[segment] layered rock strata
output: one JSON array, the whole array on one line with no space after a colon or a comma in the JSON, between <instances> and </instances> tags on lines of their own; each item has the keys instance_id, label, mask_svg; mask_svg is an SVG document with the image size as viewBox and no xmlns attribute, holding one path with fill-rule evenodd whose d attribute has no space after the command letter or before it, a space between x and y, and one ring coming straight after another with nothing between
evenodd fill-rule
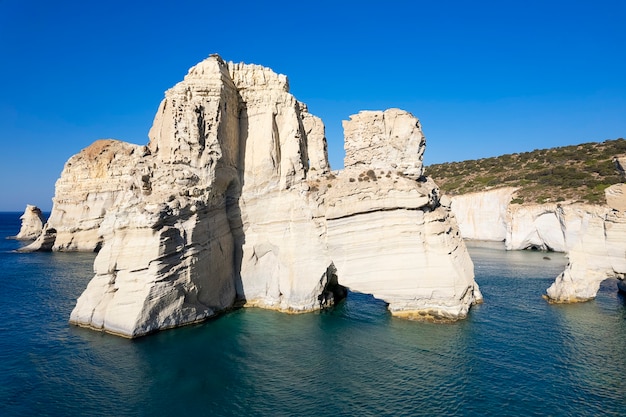
<instances>
[{"instance_id":1,"label":"layered rock strata","mask_svg":"<svg viewBox=\"0 0 626 417\"><path fill-rule=\"evenodd\" d=\"M21 223L21 228L17 235L12 238L20 240L33 240L37 238L41 235L45 221L42 211L36 206L28 204L24 212L20 217Z\"/></svg>"},{"instance_id":2,"label":"layered rock strata","mask_svg":"<svg viewBox=\"0 0 626 417\"><path fill-rule=\"evenodd\" d=\"M351 168L393 169L410 178L417 179L423 175L423 168L422 161L425 148L425 139L418 120L408 112L398 109L389 109L384 111L361 111L356 115L350 116L350 120L343 122L346 155L344 161L344 167Z\"/></svg>"},{"instance_id":3,"label":"layered rock strata","mask_svg":"<svg viewBox=\"0 0 626 417\"><path fill-rule=\"evenodd\" d=\"M41 234L33 243L21 249L23 251L49 250L60 251L98 251L103 242L103 236L108 232L99 229L107 212L116 210L126 204L137 200L136 193L146 192L149 168L143 158L149 154L146 147L109 139L97 141L69 159L56 183L51 214Z\"/></svg>"},{"instance_id":4,"label":"layered rock strata","mask_svg":"<svg viewBox=\"0 0 626 417\"><path fill-rule=\"evenodd\" d=\"M617 184L605 189L606 205L548 203L544 204L510 204L516 189L504 188L452 197L452 210L458 220L462 236L467 239L503 241L507 250L533 249L566 252L569 259L567 267L546 291L546 297L550 302L562 303L586 301L595 298L601 282L608 278L620 278L620 288L626 288L623 280L626 275L626 213L626 184Z\"/></svg>"},{"instance_id":5,"label":"layered rock strata","mask_svg":"<svg viewBox=\"0 0 626 417\"><path fill-rule=\"evenodd\" d=\"M441 205L436 185L421 176L424 139L417 119L402 110L360 113L343 125L346 131L346 171L330 173L323 124L289 93L287 78L259 65L226 63L214 55L190 69L184 80L166 92L153 123L147 148L113 142L93 145L102 151L85 150L69 161L58 183L46 241L39 249L66 250L93 250L103 243L95 262L95 276L79 299L70 317L70 322L130 337L202 320L239 303L290 312L310 311L325 307L345 294L344 285L352 290L370 293L386 301L393 315L451 319L464 318L470 305L483 299L474 280L472 264L448 205ZM80 198L87 200L82 212L77 209ZM119 145L120 152L106 153Z\"/></svg>"},{"instance_id":6,"label":"layered rock strata","mask_svg":"<svg viewBox=\"0 0 626 417\"><path fill-rule=\"evenodd\" d=\"M569 204L548 203L544 204L532 204L526 205L514 204L509 207L507 213L507 233L505 244L507 250L521 250L525 249L546 250L558 252L568 252L578 245L590 222L593 218L604 215L610 211L609 207L586 204Z\"/></svg>"},{"instance_id":7,"label":"layered rock strata","mask_svg":"<svg viewBox=\"0 0 626 417\"><path fill-rule=\"evenodd\" d=\"M611 209L607 206L573 203L512 204L516 189L511 187L504 187L476 193L470 193L452 197L452 210L458 222L463 238L468 239L495 241L503 241L507 250L520 250L529 249L567 252L578 244L585 229L592 218L606 215Z\"/></svg>"},{"instance_id":8,"label":"layered rock strata","mask_svg":"<svg viewBox=\"0 0 626 417\"><path fill-rule=\"evenodd\" d=\"M338 174L325 194L326 206L327 241L340 283L355 291L371 294L375 297L386 301L393 315L410 318L455 319L465 317L471 304L482 300L476 284L472 283L473 265L449 208L441 204L436 186L429 178L416 181L389 171L348 169Z\"/></svg>"},{"instance_id":9,"label":"layered rock strata","mask_svg":"<svg viewBox=\"0 0 626 417\"><path fill-rule=\"evenodd\" d=\"M623 281L626 276L626 239L626 213L624 209L626 205L626 199L623 194L624 184L617 184L610 187L605 191L610 210L604 213L599 212L589 218L578 243L568 253L569 262L565 270L556 278L554 283L547 289L547 297L549 301L561 303L585 301L595 298L601 282L608 278L617 278Z\"/></svg>"}]
</instances>

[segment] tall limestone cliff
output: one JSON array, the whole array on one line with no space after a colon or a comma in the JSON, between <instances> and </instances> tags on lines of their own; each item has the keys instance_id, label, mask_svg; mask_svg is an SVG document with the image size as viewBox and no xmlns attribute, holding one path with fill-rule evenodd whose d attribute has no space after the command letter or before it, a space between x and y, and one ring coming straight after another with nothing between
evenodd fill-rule
<instances>
[{"instance_id":1,"label":"tall limestone cliff","mask_svg":"<svg viewBox=\"0 0 626 417\"><path fill-rule=\"evenodd\" d=\"M239 303L290 312L311 311L328 305L345 294L344 286L384 299L394 315L420 318L453 319L465 317L470 305L483 299L473 276L473 266L447 203L441 203L435 183L421 176L424 139L417 118L399 110L360 113L346 123L346 170L330 173L323 124L290 94L286 77L258 65L225 63L219 56L212 56L189 70L183 81L167 91L155 117L146 148L112 141L97 142L69 160L57 184L52 215L41 243L30 250L96 250L95 275L78 300L69 320L73 323L131 337L202 320Z\"/></svg>"}]
</instances>

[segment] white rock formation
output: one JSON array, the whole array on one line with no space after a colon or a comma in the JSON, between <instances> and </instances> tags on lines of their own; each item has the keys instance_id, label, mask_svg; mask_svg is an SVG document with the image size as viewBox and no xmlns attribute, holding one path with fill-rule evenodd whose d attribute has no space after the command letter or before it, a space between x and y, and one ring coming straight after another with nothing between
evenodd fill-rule
<instances>
[{"instance_id":1,"label":"white rock formation","mask_svg":"<svg viewBox=\"0 0 626 417\"><path fill-rule=\"evenodd\" d=\"M300 111L303 126L307 139L307 151L309 160L310 174L327 174L330 170L330 166L328 160L327 142L325 136L325 128L322 121L319 117L309 114L307 106L300 102Z\"/></svg>"},{"instance_id":2,"label":"white rock formation","mask_svg":"<svg viewBox=\"0 0 626 417\"><path fill-rule=\"evenodd\" d=\"M504 241L507 236L507 210L517 188L509 187L503 187L481 192L456 195L451 197L452 202L451 207L456 218L463 238L475 240L498 241Z\"/></svg>"},{"instance_id":3,"label":"white rock formation","mask_svg":"<svg viewBox=\"0 0 626 417\"><path fill-rule=\"evenodd\" d=\"M45 250L64 251L97 251L103 243L102 233L99 229L107 211L120 206L133 195L136 188L140 190L146 186L142 180L142 168L140 161L148 152L146 147L108 139L97 141L69 159L65 165L60 177L57 181L52 211L43 231L36 241L20 250L25 251Z\"/></svg>"},{"instance_id":4,"label":"white rock formation","mask_svg":"<svg viewBox=\"0 0 626 417\"><path fill-rule=\"evenodd\" d=\"M232 201L237 199L238 184L239 134L238 112L239 96L223 61L215 57L202 62L190 70L184 80L168 91L158 110L150 134L150 153L140 163L147 171L139 170L144 186L130 190L131 196L106 213L101 228L105 243L94 264L96 275L79 299L70 317L70 322L130 337L140 336L157 330L203 320L232 305L235 299L235 240L231 231Z\"/></svg>"},{"instance_id":5,"label":"white rock formation","mask_svg":"<svg viewBox=\"0 0 626 417\"><path fill-rule=\"evenodd\" d=\"M330 174L323 124L289 93L287 78L257 65L225 63L216 55L191 68L184 80L166 92L149 134L151 143L146 147L109 142L90 146L69 161L59 181L46 240L39 248L58 250L94 250L103 242L94 265L96 275L76 303L70 322L130 337L202 320L234 305L239 300L249 305L291 312L316 310L343 295L343 284L355 291L368 292L388 302L393 315L451 319L464 318L470 305L483 299L474 280L473 267L448 206L440 204L437 186L422 176L423 137L418 120L408 113L395 109L384 112L363 112L346 122L346 171ZM79 200L87 202L80 212Z\"/></svg>"},{"instance_id":6,"label":"white rock formation","mask_svg":"<svg viewBox=\"0 0 626 417\"><path fill-rule=\"evenodd\" d=\"M356 115L350 116L350 120L343 122L345 142L345 152L344 167L349 168L368 168L398 171L411 178L418 179L423 175L423 155L425 148L425 139L418 120L408 112L397 109L389 109L384 111L361 111Z\"/></svg>"},{"instance_id":7,"label":"white rock formation","mask_svg":"<svg viewBox=\"0 0 626 417\"><path fill-rule=\"evenodd\" d=\"M495 241L504 241L507 250L522 250L526 249L547 250L559 252L567 252L578 244L585 229L591 218L604 215L611 210L606 206L574 203L510 204L516 189L511 187L504 187L481 192L452 196L452 210L457 220L463 239ZM608 193L606 198L611 198Z\"/></svg>"},{"instance_id":8,"label":"white rock formation","mask_svg":"<svg viewBox=\"0 0 626 417\"><path fill-rule=\"evenodd\" d=\"M588 204L570 204L549 203L545 204L535 204L523 205L515 204L508 206L507 233L505 244L507 250L521 250L526 249L549 250L559 252L568 252L579 243L585 230L592 218L605 215L609 211L608 207Z\"/></svg>"},{"instance_id":9,"label":"white rock formation","mask_svg":"<svg viewBox=\"0 0 626 417\"><path fill-rule=\"evenodd\" d=\"M605 189L607 205L549 203L545 204L510 204L515 189L498 189L452 197L452 209L458 221L463 238L500 241L504 239L507 250L537 249L567 252L570 260L566 270L558 276L547 292L546 298L553 302L573 302L584 301L594 298L602 281L612 277L623 279L626 273L626 184L617 184Z\"/></svg>"},{"instance_id":10,"label":"white rock formation","mask_svg":"<svg viewBox=\"0 0 626 417\"><path fill-rule=\"evenodd\" d=\"M626 211L626 184L620 183L621 184L616 184L605 189L605 195L606 201L608 206L615 210L622 212Z\"/></svg>"},{"instance_id":11,"label":"white rock formation","mask_svg":"<svg viewBox=\"0 0 626 417\"><path fill-rule=\"evenodd\" d=\"M326 153L326 143L323 124L290 94L287 78L261 66L229 63L229 70L240 96L240 142L243 147L239 165L241 184L240 198L237 203L241 218L241 229L234 231L240 248L238 294L250 305L292 312L310 311L319 307L318 297L332 279L332 262L324 241L325 229L323 221L314 221L322 216L317 205L307 194L308 185L305 181L309 171L309 160L318 175L329 169Z\"/></svg>"},{"instance_id":12,"label":"white rock formation","mask_svg":"<svg viewBox=\"0 0 626 417\"><path fill-rule=\"evenodd\" d=\"M622 193L625 184L618 184L610 187L606 190L607 200L611 210L603 213L599 212L589 217L578 244L568 252L569 262L564 272L559 275L554 282L547 290L547 299L553 302L575 302L584 301L595 298L601 282L608 278L618 278L622 280L626 277L626 223L626 212L622 209L626 204L626 199Z\"/></svg>"},{"instance_id":13,"label":"white rock formation","mask_svg":"<svg viewBox=\"0 0 626 417\"><path fill-rule=\"evenodd\" d=\"M328 184L333 186L325 192L328 243L340 283L355 291L371 294L387 302L392 315L411 318L456 319L465 317L470 305L483 299L473 280L473 265L449 208L439 204L438 188L430 179L419 182L396 174L376 173L376 180L372 180L372 174L349 168Z\"/></svg>"},{"instance_id":14,"label":"white rock formation","mask_svg":"<svg viewBox=\"0 0 626 417\"><path fill-rule=\"evenodd\" d=\"M33 205L27 205L24 212L20 218L21 222L21 227L19 233L13 238L20 240L34 240L41 235L45 221L42 211L37 207Z\"/></svg>"}]
</instances>

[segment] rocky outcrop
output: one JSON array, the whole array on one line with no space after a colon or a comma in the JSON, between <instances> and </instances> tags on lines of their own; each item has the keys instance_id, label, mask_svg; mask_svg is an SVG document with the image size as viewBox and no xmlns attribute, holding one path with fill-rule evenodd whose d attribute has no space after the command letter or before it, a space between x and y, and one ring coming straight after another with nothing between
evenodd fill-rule
<instances>
[{"instance_id":1,"label":"rocky outcrop","mask_svg":"<svg viewBox=\"0 0 626 417\"><path fill-rule=\"evenodd\" d=\"M567 252L578 244L591 218L604 215L611 210L606 206L572 203L512 204L516 189L511 187L504 187L481 192L452 196L452 210L457 220L463 238L468 239L495 241L504 241L507 250L521 250L528 249Z\"/></svg>"},{"instance_id":2,"label":"rocky outcrop","mask_svg":"<svg viewBox=\"0 0 626 417\"><path fill-rule=\"evenodd\" d=\"M329 183L332 187L325 193L328 244L340 283L355 291L371 294L387 302L389 310L396 316L412 318L455 319L465 317L470 305L483 299L472 279L473 265L449 208L440 204L437 188L431 180L416 181L384 171L377 172L346 169Z\"/></svg>"},{"instance_id":3,"label":"rocky outcrop","mask_svg":"<svg viewBox=\"0 0 626 417\"><path fill-rule=\"evenodd\" d=\"M56 183L52 211L43 231L35 242L21 249L23 251L49 250L60 251L97 251L102 244L105 231L99 230L106 213L132 201L136 192L145 192L147 187L145 174L149 170L142 158L149 153L146 147L108 139L97 141L70 158L66 163L60 177Z\"/></svg>"},{"instance_id":4,"label":"rocky outcrop","mask_svg":"<svg viewBox=\"0 0 626 417\"><path fill-rule=\"evenodd\" d=\"M505 245L507 250L521 250L525 249L546 250L560 252L568 252L579 243L583 234L592 218L605 215L609 211L608 207L588 204L570 204L549 203L545 204L534 204L524 205L514 204L508 207L507 224L507 234Z\"/></svg>"},{"instance_id":5,"label":"rocky outcrop","mask_svg":"<svg viewBox=\"0 0 626 417\"><path fill-rule=\"evenodd\" d=\"M239 95L223 61L216 57L205 61L190 70L184 81L168 90L158 110L150 134L149 152L139 164L147 169L140 174L145 186L128 190L132 194L112 210L106 212L101 226L104 244L95 261L95 276L78 300L70 318L72 323L104 330L129 337L139 336L157 330L203 320L233 305L236 296L235 281L235 239L232 231L237 225L236 203L239 189L237 164L239 157Z\"/></svg>"},{"instance_id":6,"label":"rocky outcrop","mask_svg":"<svg viewBox=\"0 0 626 417\"><path fill-rule=\"evenodd\" d=\"M410 178L417 179L423 175L423 166L422 161L425 148L425 139L418 120L409 113L398 109L389 109L385 111L361 111L356 115L350 116L350 120L343 122L345 141L345 152L344 167L349 168L367 168L397 171Z\"/></svg>"},{"instance_id":7,"label":"rocky outcrop","mask_svg":"<svg viewBox=\"0 0 626 417\"><path fill-rule=\"evenodd\" d=\"M21 227L19 233L12 238L22 240L33 240L39 237L42 232L45 219L41 210L36 206L28 204L24 212L20 217L21 223Z\"/></svg>"},{"instance_id":8,"label":"rocky outcrop","mask_svg":"<svg viewBox=\"0 0 626 417\"><path fill-rule=\"evenodd\" d=\"M607 204L611 209L622 212L626 212L626 184L620 183L621 184L616 184L605 189L605 196Z\"/></svg>"},{"instance_id":9,"label":"rocky outcrop","mask_svg":"<svg viewBox=\"0 0 626 417\"><path fill-rule=\"evenodd\" d=\"M622 192L625 184L618 184L610 187L605 191L610 209L605 212L599 212L589 217L587 223L583 229L579 241L568 253L569 262L564 272L559 275L547 290L546 298L552 302L560 303L586 301L595 297L602 281L608 278L617 278L623 280L626 276L626 227L626 213L623 208L626 204L626 200Z\"/></svg>"},{"instance_id":10,"label":"rocky outcrop","mask_svg":"<svg viewBox=\"0 0 626 417\"><path fill-rule=\"evenodd\" d=\"M473 281L473 265L455 222L451 216L449 204L441 204L438 187L429 179L422 177L422 157L425 144L418 120L407 112L393 109L383 112L362 112L343 122L345 134L345 169L329 181L324 196L328 246L341 284L355 291L371 294L386 301L392 314L412 318L456 319L465 316L470 305L482 299L477 286ZM375 158L372 166L366 165L369 157Z\"/></svg>"},{"instance_id":11,"label":"rocky outcrop","mask_svg":"<svg viewBox=\"0 0 626 417\"><path fill-rule=\"evenodd\" d=\"M622 155L618 155L620 156L614 156L613 158L613 162L615 166L615 167L622 177L626 180L626 156Z\"/></svg>"},{"instance_id":12,"label":"rocky outcrop","mask_svg":"<svg viewBox=\"0 0 626 417\"><path fill-rule=\"evenodd\" d=\"M310 188L306 181L311 171L317 175L329 169L323 125L319 119L309 114L304 106L291 95L286 77L261 66L229 63L229 70L240 97L239 106L240 143L242 147L238 167L241 187L236 205L239 217L234 233L239 252L237 258L237 295L249 305L291 312L309 311L319 308L318 296L335 284L332 262L324 241L325 227L319 207L306 191ZM314 155L311 166L309 155Z\"/></svg>"},{"instance_id":13,"label":"rocky outcrop","mask_svg":"<svg viewBox=\"0 0 626 417\"><path fill-rule=\"evenodd\" d=\"M607 205L549 203L543 204L510 204L516 189L504 188L452 197L452 209L458 221L462 236L469 239L504 241L507 250L533 249L566 252L569 259L567 268L547 290L546 298L552 302L564 303L584 301L595 298L601 282L608 278L618 278L623 280L626 275L626 204L626 184L617 184L605 189Z\"/></svg>"},{"instance_id":14,"label":"rocky outcrop","mask_svg":"<svg viewBox=\"0 0 626 417\"><path fill-rule=\"evenodd\" d=\"M38 248L57 250L94 250L103 242L94 264L95 274L70 316L70 322L130 337L202 320L239 303L290 312L303 312L323 308L345 295L345 285L354 291L370 293L386 301L392 314L414 318L453 319L464 318L470 305L483 299L474 280L473 266L447 204L441 204L435 183L421 176L424 139L417 119L404 111L363 112L346 122L346 171L330 173L323 124L289 93L287 78L258 65L226 63L215 55L191 68L183 81L167 91L154 119L147 148L115 142L97 143L70 159L58 183L46 243ZM78 209L80 200L88 202L81 213Z\"/></svg>"},{"instance_id":15,"label":"rocky outcrop","mask_svg":"<svg viewBox=\"0 0 626 417\"><path fill-rule=\"evenodd\" d=\"M477 193L470 193L451 197L451 208L457 220L461 234L465 239L495 241L504 241L507 236L507 211L516 189L512 187L504 187Z\"/></svg>"}]
</instances>

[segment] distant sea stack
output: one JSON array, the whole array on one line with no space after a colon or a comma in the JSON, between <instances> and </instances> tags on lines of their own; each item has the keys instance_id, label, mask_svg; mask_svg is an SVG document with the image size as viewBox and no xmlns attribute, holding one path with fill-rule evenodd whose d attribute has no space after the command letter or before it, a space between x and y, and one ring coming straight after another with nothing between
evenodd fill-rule
<instances>
[{"instance_id":1,"label":"distant sea stack","mask_svg":"<svg viewBox=\"0 0 626 417\"><path fill-rule=\"evenodd\" d=\"M41 235L45 221L42 211L36 206L28 204L25 209L24 213L20 216L21 224L21 228L17 235L11 238L19 240L32 240L36 239Z\"/></svg>"},{"instance_id":2,"label":"distant sea stack","mask_svg":"<svg viewBox=\"0 0 626 417\"><path fill-rule=\"evenodd\" d=\"M95 275L78 300L69 320L73 323L131 338L202 320L237 305L255 306L293 313L312 311L331 306L345 295L346 289L371 294L387 302L392 315L416 319L455 320L465 317L471 305L483 299L474 278L473 265L450 210L450 200L440 198L437 185L423 175L422 156L426 145L418 119L399 109L359 113L345 123L346 169L330 172L323 123L290 94L287 78L259 65L226 63L215 54L190 69L184 80L167 91L155 117L147 147L110 140L99 141L69 159L57 183L52 214L41 239L28 250L96 250Z\"/></svg>"}]
</instances>

